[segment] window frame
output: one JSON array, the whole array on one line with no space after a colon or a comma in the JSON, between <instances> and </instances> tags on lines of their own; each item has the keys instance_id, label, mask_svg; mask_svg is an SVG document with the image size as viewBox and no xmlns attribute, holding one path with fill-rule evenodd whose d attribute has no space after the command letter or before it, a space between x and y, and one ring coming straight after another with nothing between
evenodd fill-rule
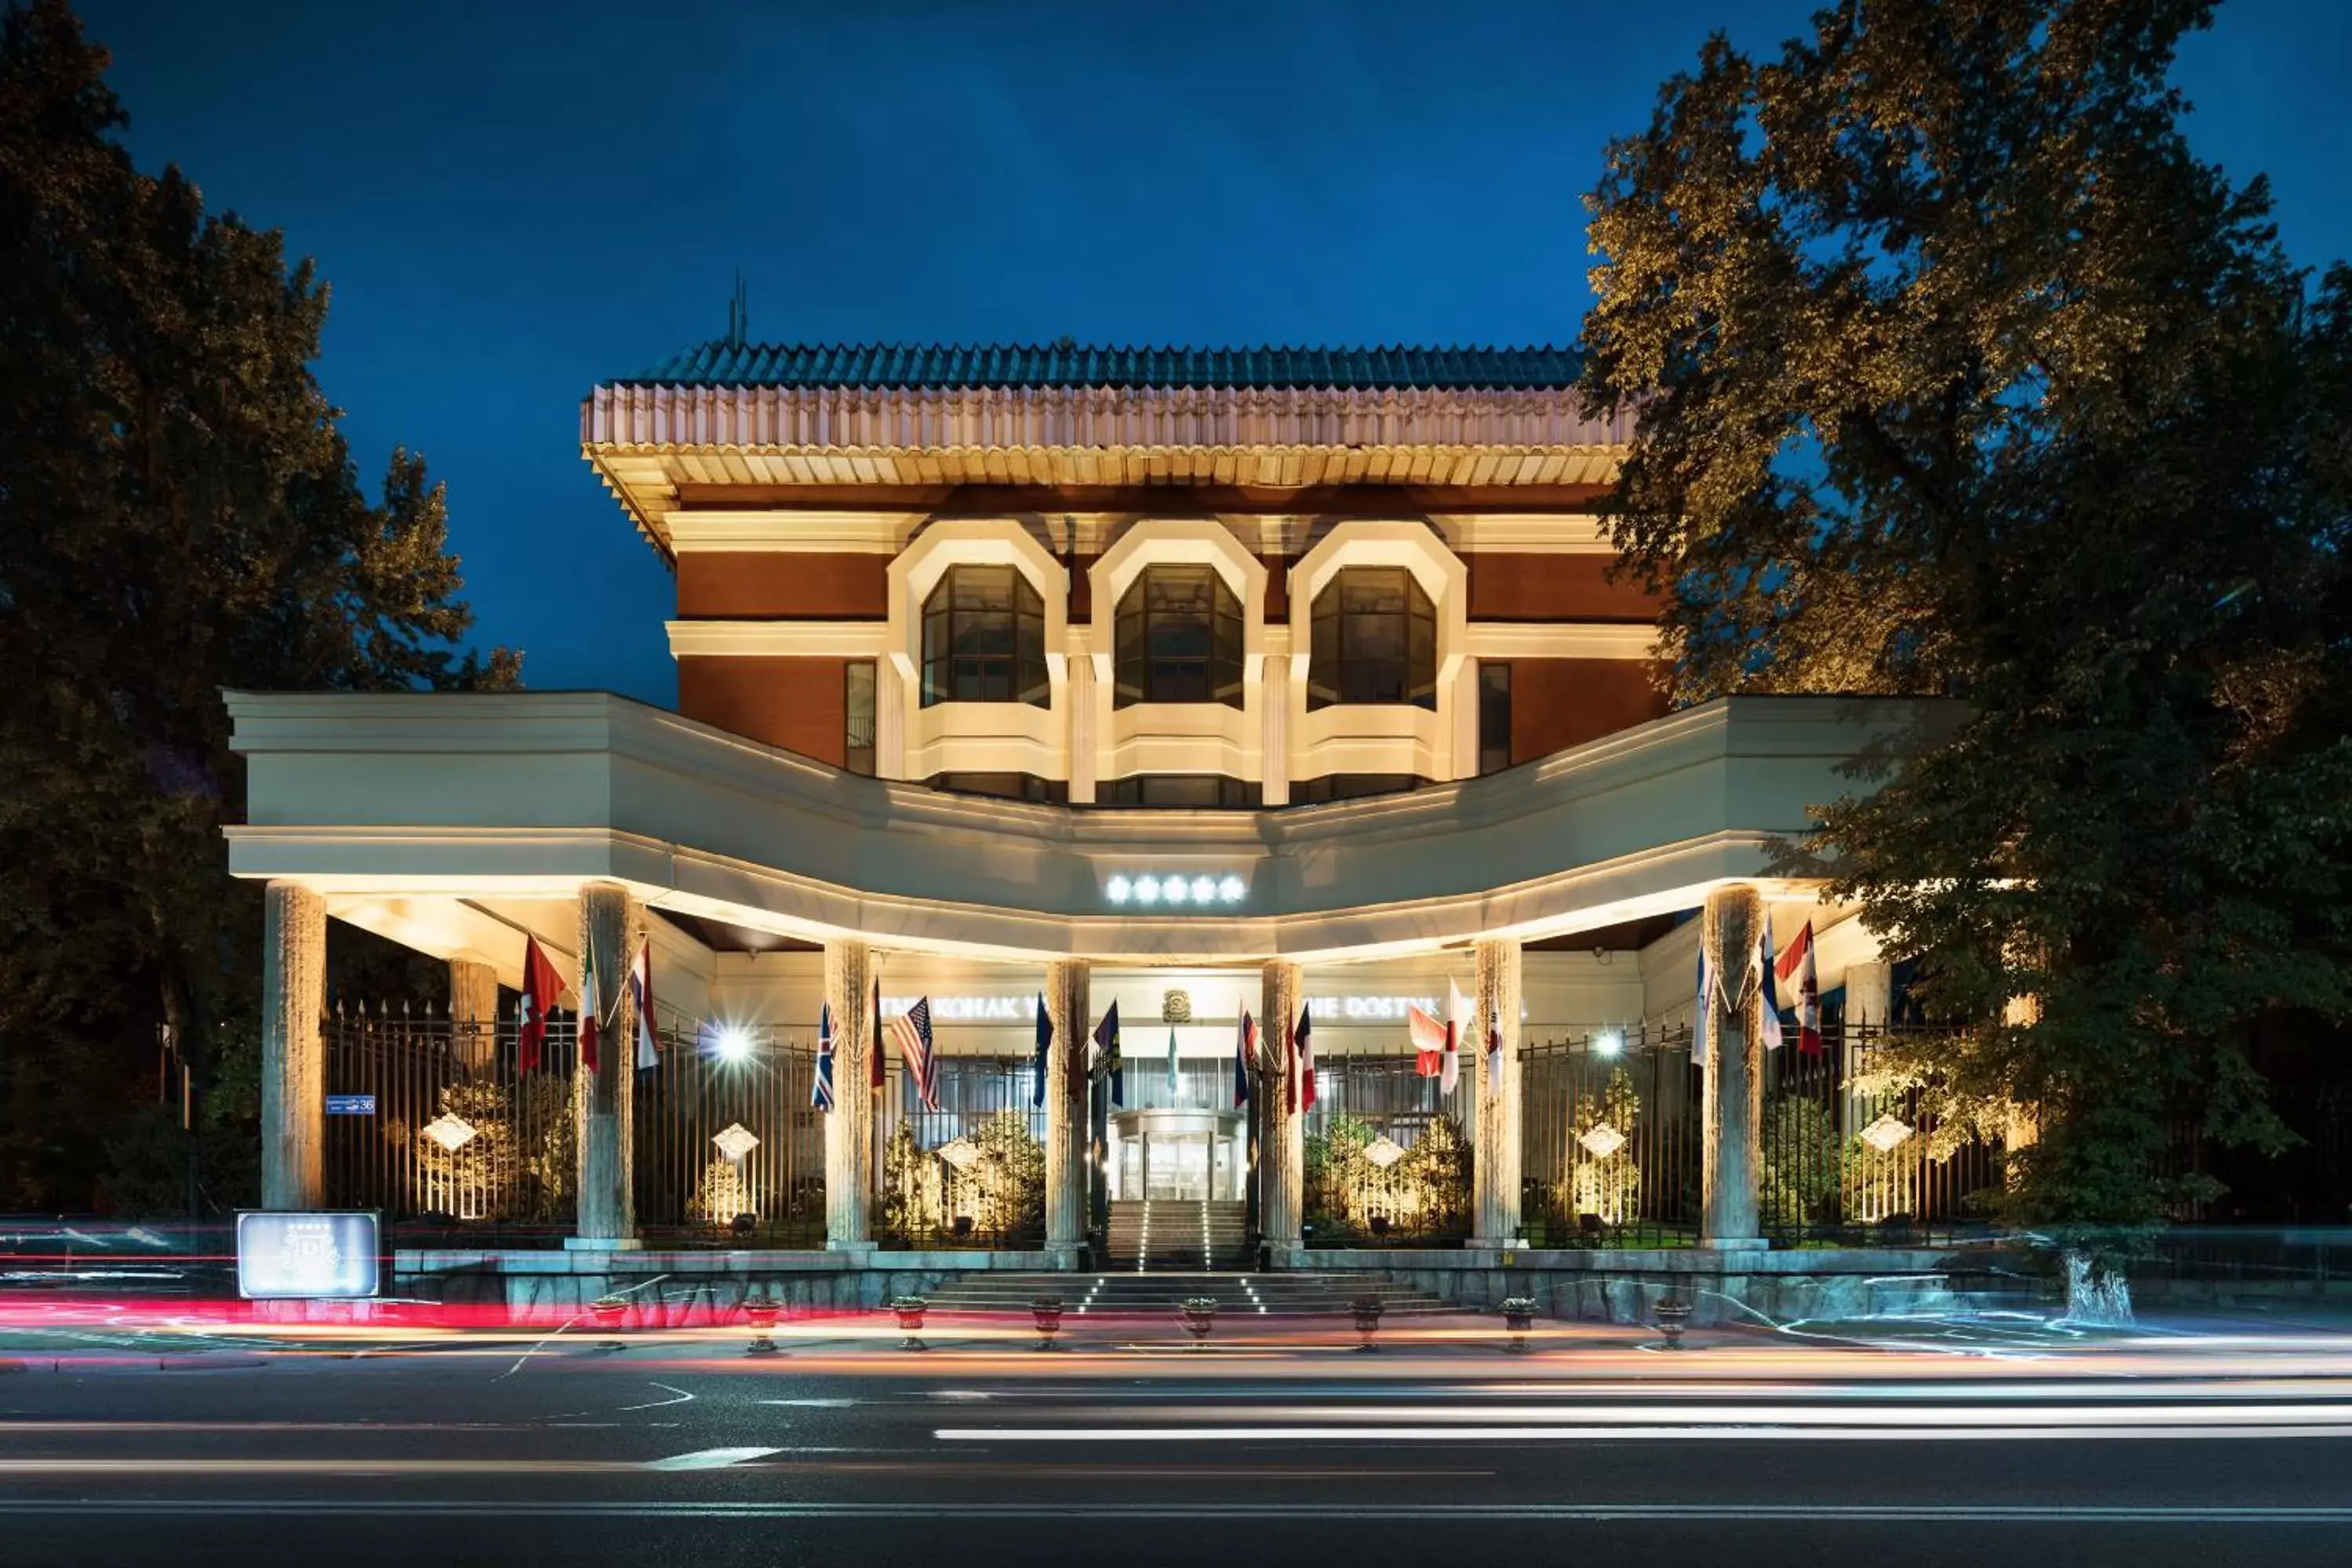
<instances>
[{"instance_id":1,"label":"window frame","mask_svg":"<svg viewBox=\"0 0 2352 1568\"><path fill-rule=\"evenodd\" d=\"M1340 566L1317 593L1309 609L1309 651L1306 703L1308 712L1336 706L1408 706L1436 711L1439 631L1434 601L1408 566ZM1394 595L1396 607L1354 603L1375 594ZM1396 651L1391 653L1369 646L1386 639Z\"/></svg>"},{"instance_id":2,"label":"window frame","mask_svg":"<svg viewBox=\"0 0 2352 1568\"><path fill-rule=\"evenodd\" d=\"M1044 595L1016 565L961 563L948 566L925 598L920 608L920 705L926 709L950 702L1018 703L1043 708L1052 706L1050 673L1045 653L1045 610Z\"/></svg>"},{"instance_id":3,"label":"window frame","mask_svg":"<svg viewBox=\"0 0 2352 1568\"><path fill-rule=\"evenodd\" d=\"M1245 707L1244 617L1241 598L1213 565L1191 563L1155 563L1143 567L1120 595L1113 614L1113 708L1164 703ZM1207 608L1153 603L1155 594L1178 582L1208 587ZM1171 652L1155 646L1162 637L1200 636L1200 652Z\"/></svg>"}]
</instances>

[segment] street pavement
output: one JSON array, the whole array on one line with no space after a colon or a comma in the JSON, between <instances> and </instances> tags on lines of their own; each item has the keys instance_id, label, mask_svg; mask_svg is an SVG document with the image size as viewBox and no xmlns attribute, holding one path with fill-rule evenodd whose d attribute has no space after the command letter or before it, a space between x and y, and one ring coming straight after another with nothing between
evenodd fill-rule
<instances>
[{"instance_id":1,"label":"street pavement","mask_svg":"<svg viewBox=\"0 0 2352 1568\"><path fill-rule=\"evenodd\" d=\"M1454 1562L1643 1563L2346 1563L2352 1544L2352 1339L2331 1335L2121 1336L2049 1346L1821 1341L1713 1332L1670 1354L1636 1331L1556 1325L1515 1356L1492 1319L1441 1319L1385 1332L1365 1355L1342 1322L1239 1327L1196 1352L1161 1321L1085 1322L1054 1355L1007 1322L935 1321L913 1352L882 1315L786 1324L776 1357L750 1356L746 1329L613 1334L584 1323L554 1333L211 1325L186 1315L142 1331L47 1329L1 1335L0 1563L1428 1563Z\"/></svg>"}]
</instances>

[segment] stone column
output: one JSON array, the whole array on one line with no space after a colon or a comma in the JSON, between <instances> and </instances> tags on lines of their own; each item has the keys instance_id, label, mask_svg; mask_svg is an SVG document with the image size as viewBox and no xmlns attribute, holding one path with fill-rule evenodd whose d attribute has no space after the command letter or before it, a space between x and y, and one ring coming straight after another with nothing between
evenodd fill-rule
<instances>
[{"instance_id":1,"label":"stone column","mask_svg":"<svg viewBox=\"0 0 2352 1568\"><path fill-rule=\"evenodd\" d=\"M273 881L265 889L265 911L261 1085L262 1156L261 1204L267 1209L318 1209L326 1204L323 1163L325 1068L321 1020L323 1007L326 921L323 899L316 892L289 881Z\"/></svg>"},{"instance_id":2,"label":"stone column","mask_svg":"<svg viewBox=\"0 0 2352 1568\"><path fill-rule=\"evenodd\" d=\"M1089 1026L1089 964L1081 959L1049 963L1045 1000L1052 1029L1045 1076L1046 1135L1045 1139L1046 1248L1055 1268L1076 1269L1082 1266L1087 1238L1088 1175L1088 1088L1087 1053Z\"/></svg>"},{"instance_id":3,"label":"stone column","mask_svg":"<svg viewBox=\"0 0 2352 1568\"><path fill-rule=\"evenodd\" d=\"M487 1074L495 1061L495 1036L499 990L494 968L487 962L462 955L448 960L448 998L453 1052L459 1064L470 1074Z\"/></svg>"},{"instance_id":4,"label":"stone column","mask_svg":"<svg viewBox=\"0 0 2352 1568\"><path fill-rule=\"evenodd\" d=\"M1841 1070L1843 1121L1840 1131L1843 1138L1851 1141L1873 1117L1867 1100L1853 1088L1855 1077L1868 1068L1868 1043L1873 1034L1892 1022L1892 963L1881 961L1850 964L1845 973L1845 995L1841 1038Z\"/></svg>"},{"instance_id":5,"label":"stone column","mask_svg":"<svg viewBox=\"0 0 2352 1568\"><path fill-rule=\"evenodd\" d=\"M871 950L863 942L828 941L824 949L824 999L833 1024L835 1107L824 1117L826 1234L829 1249L862 1252L872 1246L871 1205L877 1092L868 1086L876 1049Z\"/></svg>"},{"instance_id":6,"label":"stone column","mask_svg":"<svg viewBox=\"0 0 2352 1568\"><path fill-rule=\"evenodd\" d=\"M1517 941L1492 941L1475 944L1472 1040L1465 1047L1474 1054L1474 1247L1500 1248L1514 1246L1521 1226L1523 1159L1519 1046L1522 981L1521 946ZM1500 1049L1489 1050L1489 1041L1499 1037Z\"/></svg>"},{"instance_id":7,"label":"stone column","mask_svg":"<svg viewBox=\"0 0 2352 1568\"><path fill-rule=\"evenodd\" d=\"M1262 966L1261 1037L1275 1068L1263 1079L1263 1117L1259 1152L1260 1236L1269 1245L1273 1267L1296 1267L1302 1246L1304 1113L1292 1106L1286 1093L1294 1049L1292 1037L1303 992L1300 968L1296 963L1268 961Z\"/></svg>"},{"instance_id":8,"label":"stone column","mask_svg":"<svg viewBox=\"0 0 2352 1568\"><path fill-rule=\"evenodd\" d=\"M1725 999L1741 1003L1731 1010L1712 1003L1712 1039L1702 1080L1702 1245L1728 1248L1760 1248L1759 1198L1762 1064L1760 988L1748 985L1748 961L1763 915L1762 900L1753 887L1733 886L1708 895L1701 932Z\"/></svg>"},{"instance_id":9,"label":"stone column","mask_svg":"<svg viewBox=\"0 0 2352 1568\"><path fill-rule=\"evenodd\" d=\"M577 1145L578 1192L574 1235L567 1244L585 1250L635 1248L633 1103L635 1017L628 997L627 973L631 952L644 935L643 912L622 886L605 881L584 884L579 895L579 949L584 962L592 952L598 995L588 996L573 976L582 1017L593 1011L598 1021L598 1064L594 1071L575 1064L572 1096Z\"/></svg>"}]
</instances>

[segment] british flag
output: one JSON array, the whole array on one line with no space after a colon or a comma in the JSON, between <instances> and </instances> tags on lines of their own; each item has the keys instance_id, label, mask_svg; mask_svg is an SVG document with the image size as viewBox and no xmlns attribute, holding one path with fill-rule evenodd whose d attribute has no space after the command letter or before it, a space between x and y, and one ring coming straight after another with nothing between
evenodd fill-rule
<instances>
[{"instance_id":1,"label":"british flag","mask_svg":"<svg viewBox=\"0 0 2352 1568\"><path fill-rule=\"evenodd\" d=\"M831 1112L835 1106L835 1046L829 1005L825 1005L821 1011L817 1055L812 1089L812 1107L822 1112Z\"/></svg>"},{"instance_id":2,"label":"british flag","mask_svg":"<svg viewBox=\"0 0 2352 1568\"><path fill-rule=\"evenodd\" d=\"M906 1012L890 1021L890 1033L898 1048L907 1071L926 1110L937 1111L935 1059L930 1015L927 996L917 1000Z\"/></svg>"}]
</instances>

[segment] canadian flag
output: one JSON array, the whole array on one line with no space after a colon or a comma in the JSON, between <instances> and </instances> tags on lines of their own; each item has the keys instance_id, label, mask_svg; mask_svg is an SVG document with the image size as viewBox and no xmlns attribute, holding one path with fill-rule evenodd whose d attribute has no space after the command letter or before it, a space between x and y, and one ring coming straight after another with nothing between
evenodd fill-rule
<instances>
[{"instance_id":1,"label":"canadian flag","mask_svg":"<svg viewBox=\"0 0 2352 1568\"><path fill-rule=\"evenodd\" d=\"M1810 920L1777 963L1777 977L1783 982L1795 978L1796 1003L1801 1054L1820 1056L1823 1052L1815 944Z\"/></svg>"},{"instance_id":2,"label":"canadian flag","mask_svg":"<svg viewBox=\"0 0 2352 1568\"><path fill-rule=\"evenodd\" d=\"M1416 1074L1423 1078L1440 1078L1447 1045L1447 1030L1436 1019L1417 1005L1408 1005L1409 1035L1415 1052Z\"/></svg>"},{"instance_id":3,"label":"canadian flag","mask_svg":"<svg viewBox=\"0 0 2352 1568\"><path fill-rule=\"evenodd\" d=\"M528 936L519 1009L518 1065L520 1072L536 1071L541 1062L551 1012L563 987L557 971L533 936Z\"/></svg>"},{"instance_id":4,"label":"canadian flag","mask_svg":"<svg viewBox=\"0 0 2352 1568\"><path fill-rule=\"evenodd\" d=\"M1444 1052L1440 1079L1441 1094L1452 1095L1459 1081L1461 1040L1471 1029L1473 1014L1469 1004L1453 979L1449 976L1447 1014L1445 1021Z\"/></svg>"}]
</instances>

